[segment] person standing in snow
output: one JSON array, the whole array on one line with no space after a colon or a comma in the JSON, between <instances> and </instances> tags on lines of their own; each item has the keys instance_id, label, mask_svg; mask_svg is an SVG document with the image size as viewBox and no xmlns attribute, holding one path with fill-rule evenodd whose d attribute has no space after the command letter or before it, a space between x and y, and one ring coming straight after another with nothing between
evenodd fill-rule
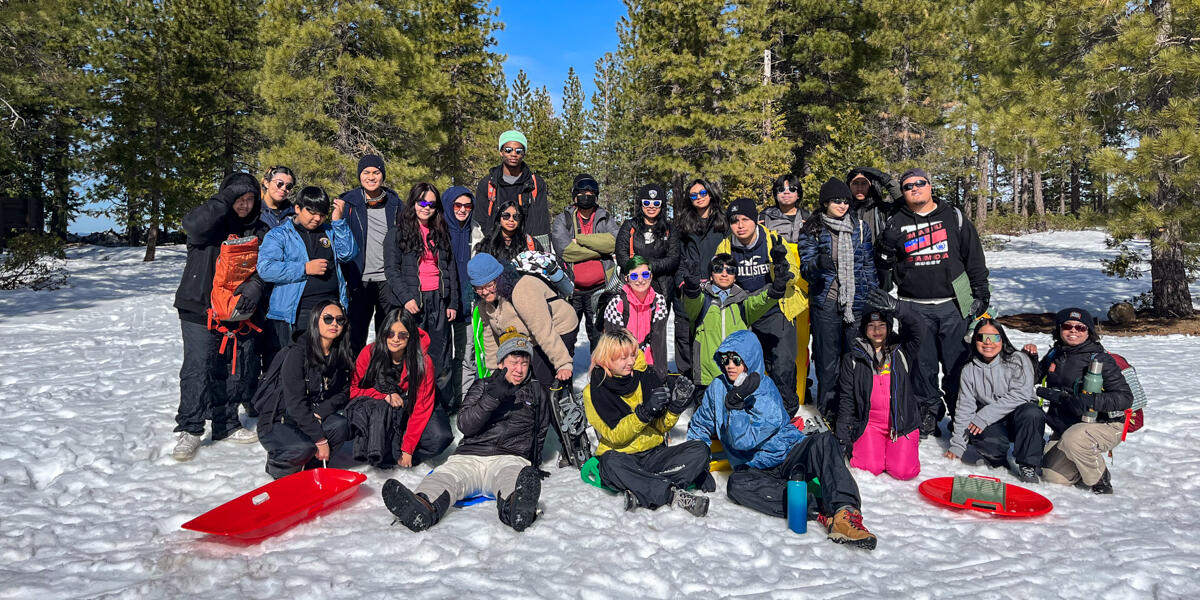
<instances>
[{"instance_id":1,"label":"person standing in snow","mask_svg":"<svg viewBox=\"0 0 1200 600\"><path fill-rule=\"evenodd\" d=\"M253 390L251 379L258 376L250 364L258 359L254 349L254 336L238 334L238 352L219 352L224 335L209 326L208 318L217 260L223 242L230 237L256 237L261 241L268 229L259 219L261 204L257 182L247 173L234 173L225 177L215 195L185 216L182 223L187 237L187 259L173 303L179 314L182 333L183 361L180 370L180 400L176 416L178 439L172 455L178 461L191 460L201 444L205 421L212 419L212 441L227 440L238 443L253 443L257 439L254 433L242 427L238 414L241 398ZM256 313L264 287L257 273L235 290L242 296L237 305L237 312ZM240 364L231 370L234 355Z\"/></svg>"},{"instance_id":2,"label":"person standing in snow","mask_svg":"<svg viewBox=\"0 0 1200 600\"><path fill-rule=\"evenodd\" d=\"M1042 462L1046 416L1037 403L1034 391L1034 370L1032 360L1012 345L1000 323L990 318L984 318L975 322L971 336L973 342L969 362L963 367L951 441L945 457L958 460L969 445L975 447L990 466L1005 466L1011 439L1018 478L1025 483L1039 482L1037 471Z\"/></svg>"},{"instance_id":3,"label":"person standing in snow","mask_svg":"<svg viewBox=\"0 0 1200 600\"><path fill-rule=\"evenodd\" d=\"M845 180L853 196L852 210L870 229L871 243L876 246L886 227L887 221L903 202L904 198L899 182L889 174L870 167L855 167L848 172Z\"/></svg>"},{"instance_id":4,"label":"person standing in snow","mask_svg":"<svg viewBox=\"0 0 1200 600\"><path fill-rule=\"evenodd\" d=\"M574 177L571 193L574 203L554 219L552 227L552 241L556 256L564 264L574 286L571 302L587 336L590 347L594 347L600 332L596 327L595 308L592 296L599 293L606 284L609 270L615 268L613 260L618 224L610 218L608 212L597 204L600 184L589 174L579 174Z\"/></svg>"},{"instance_id":5,"label":"person standing in snow","mask_svg":"<svg viewBox=\"0 0 1200 600\"><path fill-rule=\"evenodd\" d=\"M706 180L698 178L691 181L675 199L675 220L674 225L678 232L680 247L680 264L676 273L675 286L682 286L690 279L694 280L697 287L708 278L710 262L728 229L719 191ZM698 381L692 365L693 325L683 306L683 299L677 294L674 308L675 316L674 343L676 368L680 374Z\"/></svg>"},{"instance_id":6,"label":"person standing in snow","mask_svg":"<svg viewBox=\"0 0 1200 600\"><path fill-rule=\"evenodd\" d=\"M915 388L922 411L921 436L941 433L938 424L947 409L953 418L957 398L958 375L966 356L966 346L963 341L969 323L986 313L990 298L989 275L981 242L974 226L959 209L937 200L932 196L932 181L924 170L916 168L904 172L898 179L906 202L889 220L882 238L881 249L884 261L891 265L900 298L911 301L923 320L925 329L918 359L920 377Z\"/></svg>"},{"instance_id":7,"label":"person standing in snow","mask_svg":"<svg viewBox=\"0 0 1200 600\"><path fill-rule=\"evenodd\" d=\"M520 131L510 130L501 134L498 140L501 164L493 168L478 183L475 195L483 210L477 216L485 234L489 234L498 221L496 215L502 203L513 201L522 209L525 217L525 232L533 236L544 247L550 247L551 222L549 208L550 190L544 179L530 168L524 160L529 149L526 137Z\"/></svg>"},{"instance_id":8,"label":"person standing in snow","mask_svg":"<svg viewBox=\"0 0 1200 600\"><path fill-rule=\"evenodd\" d=\"M263 204L259 219L269 230L281 224L286 218L295 214L295 208L289 198L295 184L295 175L287 166L275 166L268 169L261 182L261 189ZM270 365L276 353L291 342L288 338L279 339L276 328L266 327L255 335L256 341L256 349L261 358L254 385L257 390L257 376L265 372ZM273 287L270 283L264 285L263 296L269 298ZM256 416L251 405L247 405L251 416Z\"/></svg>"},{"instance_id":9,"label":"person standing in snow","mask_svg":"<svg viewBox=\"0 0 1200 600\"><path fill-rule=\"evenodd\" d=\"M401 202L396 192L384 185L386 170L383 158L377 155L365 155L359 161L357 167L360 186L343 193L340 197L346 204L346 220L358 250L353 260L340 266L348 288L351 343L353 350L357 351L365 346L369 330L378 328L391 307L384 261L384 241L401 209Z\"/></svg>"},{"instance_id":10,"label":"person standing in snow","mask_svg":"<svg viewBox=\"0 0 1200 600\"><path fill-rule=\"evenodd\" d=\"M467 266L474 253L472 248L483 239L482 228L474 219L474 197L470 190L463 186L453 186L443 192L441 200L452 252L455 263L460 295L460 310L450 324L450 351L451 359L449 392L452 408L457 407L463 394L474 378L463 381L464 366L467 361L467 354L472 347L472 320L474 297L469 281Z\"/></svg>"},{"instance_id":11,"label":"person standing in snow","mask_svg":"<svg viewBox=\"0 0 1200 600\"><path fill-rule=\"evenodd\" d=\"M1087 488L1098 494L1113 494L1111 476L1103 457L1122 441L1125 416L1122 412L1132 407L1133 393L1116 363L1101 344L1094 320L1087 310L1072 307L1061 310L1055 315L1054 345L1040 362L1036 380L1044 383L1036 389L1036 395L1051 403L1045 419L1052 431L1042 462L1043 478L1049 482ZM1099 360L1102 366L1103 387L1101 393L1091 394L1082 391L1082 379L1093 360ZM1084 422L1084 416L1090 409L1097 412L1094 422ZM1030 343L1023 349L1036 357L1037 347Z\"/></svg>"},{"instance_id":12,"label":"person standing in snow","mask_svg":"<svg viewBox=\"0 0 1200 600\"><path fill-rule=\"evenodd\" d=\"M701 404L690 421L686 439L710 444L714 438L720 441L734 470L728 479L727 490L729 500L771 516L786 517L786 493L789 480L805 481L819 477L821 492L818 508L818 520L826 529L830 540L869 550L876 548L877 538L862 525L861 504L857 484L845 464L837 438L829 431L806 436L791 423L778 390L765 371L760 343L751 331L738 331L727 337L710 359L720 365L723 374L708 386Z\"/></svg>"},{"instance_id":13,"label":"person standing in snow","mask_svg":"<svg viewBox=\"0 0 1200 600\"><path fill-rule=\"evenodd\" d=\"M799 178L791 174L786 174L777 178L772 188L776 205L764 209L759 215L759 223L780 236L787 242L796 244L800 241L801 229L810 216L810 212L800 205L802 189Z\"/></svg>"}]
</instances>

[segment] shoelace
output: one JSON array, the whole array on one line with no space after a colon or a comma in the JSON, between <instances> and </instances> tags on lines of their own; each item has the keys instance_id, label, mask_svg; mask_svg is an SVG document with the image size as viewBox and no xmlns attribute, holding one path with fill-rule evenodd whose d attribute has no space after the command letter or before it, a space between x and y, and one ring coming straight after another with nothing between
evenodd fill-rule
<instances>
[{"instance_id":1,"label":"shoelace","mask_svg":"<svg viewBox=\"0 0 1200 600\"><path fill-rule=\"evenodd\" d=\"M862 524L862 517L861 513L850 513L847 517L847 519L853 528L862 531L867 531Z\"/></svg>"}]
</instances>

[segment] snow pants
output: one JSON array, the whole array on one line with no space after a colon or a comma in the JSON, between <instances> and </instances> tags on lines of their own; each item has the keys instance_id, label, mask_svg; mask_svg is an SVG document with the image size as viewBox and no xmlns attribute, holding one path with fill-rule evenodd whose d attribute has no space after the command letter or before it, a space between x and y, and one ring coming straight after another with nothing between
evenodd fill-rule
<instances>
[{"instance_id":1,"label":"snow pants","mask_svg":"<svg viewBox=\"0 0 1200 600\"><path fill-rule=\"evenodd\" d=\"M957 401L960 372L967 356L967 346L963 339L967 330L967 324L954 300L938 304L912 303L913 310L921 317L921 324L924 328L921 344L917 353L917 368L913 370L914 392L922 417L933 416L938 422L948 413L953 418ZM942 375L939 381L939 369Z\"/></svg>"},{"instance_id":2,"label":"snow pants","mask_svg":"<svg viewBox=\"0 0 1200 600\"><path fill-rule=\"evenodd\" d=\"M595 345L602 331L597 328L595 323L596 315L592 300L592 295L603 289L603 284L587 289L575 288L570 300L579 320L581 327L586 333L589 344L589 353Z\"/></svg>"},{"instance_id":3,"label":"snow pants","mask_svg":"<svg viewBox=\"0 0 1200 600\"><path fill-rule=\"evenodd\" d=\"M1046 420L1045 413L1042 408L1031 402L1019 406L999 421L985 428L979 436L968 436L969 444L974 446L985 460L994 463L1005 463L1010 441L1013 445L1013 454L1015 462L1021 465L1037 467L1041 465L1043 460L1045 427Z\"/></svg>"},{"instance_id":4,"label":"snow pants","mask_svg":"<svg viewBox=\"0 0 1200 600\"><path fill-rule=\"evenodd\" d=\"M811 331L813 339L813 352L818 385L818 396L816 406L820 414L830 420L837 415L837 383L841 356L848 350L856 336L857 318L855 323L845 323L835 300L827 300L823 306L811 305Z\"/></svg>"},{"instance_id":5,"label":"snow pants","mask_svg":"<svg viewBox=\"0 0 1200 600\"><path fill-rule=\"evenodd\" d=\"M348 290L348 297L349 305L348 309L349 331L352 348L355 353L365 346L370 333L377 330L386 315L391 309L387 281L363 281L359 287Z\"/></svg>"},{"instance_id":6,"label":"snow pants","mask_svg":"<svg viewBox=\"0 0 1200 600\"><path fill-rule=\"evenodd\" d=\"M321 466L315 459L317 451L315 442L292 423L269 423L258 426L259 440L267 452L266 472L276 479L298 472L305 468L313 468ZM349 437L349 422L344 416L334 413L325 418L322 423L322 428L330 447L331 456Z\"/></svg>"},{"instance_id":7,"label":"snow pants","mask_svg":"<svg viewBox=\"0 0 1200 600\"><path fill-rule=\"evenodd\" d=\"M473 345L471 323L471 307L467 306L462 310L465 310L465 321L462 312L450 326L451 341L450 346L451 363L448 368L450 372L450 380L448 388L452 413L457 411L464 393L474 381L474 377L467 379L464 375L464 367L468 353L473 354Z\"/></svg>"},{"instance_id":8,"label":"snow pants","mask_svg":"<svg viewBox=\"0 0 1200 600\"><path fill-rule=\"evenodd\" d=\"M799 398L796 391L796 360L798 340L795 325L783 315L776 306L750 326L763 347L765 368L769 377L773 380L781 394L785 410L789 416L795 415L799 406Z\"/></svg>"},{"instance_id":9,"label":"snow pants","mask_svg":"<svg viewBox=\"0 0 1200 600\"><path fill-rule=\"evenodd\" d=\"M831 432L827 431L808 436L795 445L780 464L766 469L747 468L741 465L728 477L727 490L728 497L734 502L766 514L782 518L786 517L786 489L789 480L807 481L815 477L819 479L822 494L818 504L820 513L831 517L836 510L845 506L861 509L861 504L858 487L844 461L839 442Z\"/></svg>"},{"instance_id":10,"label":"snow pants","mask_svg":"<svg viewBox=\"0 0 1200 600\"><path fill-rule=\"evenodd\" d=\"M856 468L868 471L875 475L879 475L884 472L899 480L907 480L915 478L920 472L919 455L918 450L919 434L916 430L892 440L890 436L889 427L885 424L881 427L874 424L868 424L864 432L854 443L850 466Z\"/></svg>"},{"instance_id":11,"label":"snow pants","mask_svg":"<svg viewBox=\"0 0 1200 600\"><path fill-rule=\"evenodd\" d=\"M681 299L678 295L673 302L674 322L674 345L675 349L674 358L676 367L675 371L684 376L696 380L692 376L691 356L692 352L692 323L688 318Z\"/></svg>"},{"instance_id":12,"label":"snow pants","mask_svg":"<svg viewBox=\"0 0 1200 600\"><path fill-rule=\"evenodd\" d=\"M429 352L435 371L436 403L448 411L451 403L449 386L451 371L450 366L449 325L446 313L446 306L439 291L421 291L421 312L415 315L418 326L428 334L430 339Z\"/></svg>"},{"instance_id":13,"label":"snow pants","mask_svg":"<svg viewBox=\"0 0 1200 600\"><path fill-rule=\"evenodd\" d=\"M1069 485L1081 482L1085 485L1092 486L1098 482L1107 468L1103 456L1121 442L1122 422L1111 423L1077 423L1066 430L1059 439L1052 439L1046 446L1046 451L1042 461L1044 479L1049 482Z\"/></svg>"},{"instance_id":14,"label":"snow pants","mask_svg":"<svg viewBox=\"0 0 1200 600\"><path fill-rule=\"evenodd\" d=\"M237 374L230 374L234 354L233 339L229 341L224 354L219 351L223 335L204 324L181 319L183 350L183 360L180 370L180 400L177 412L175 432L187 432L194 435L203 435L206 420L212 420L212 437L214 441L222 439L242 425L237 412L239 404L251 400L252 380L258 374L251 362L259 360L255 350L255 335L237 335Z\"/></svg>"},{"instance_id":15,"label":"snow pants","mask_svg":"<svg viewBox=\"0 0 1200 600\"><path fill-rule=\"evenodd\" d=\"M344 412L350 424L350 437L353 443L354 460L382 468L391 468L396 466L402 454L402 442L409 424L409 416L405 414L405 407L395 408L383 400L366 397L354 398ZM412 453L412 462L414 466L442 453L454 439L445 410L436 405Z\"/></svg>"},{"instance_id":16,"label":"snow pants","mask_svg":"<svg viewBox=\"0 0 1200 600\"><path fill-rule=\"evenodd\" d=\"M609 450L598 456L600 478L604 485L619 491L628 490L636 496L639 506L654 509L671 503L674 488L686 488L693 483L702 489L709 476L708 466L710 454L708 445L700 440L692 440L673 446L663 444L639 453L625 453L614 450Z\"/></svg>"},{"instance_id":17,"label":"snow pants","mask_svg":"<svg viewBox=\"0 0 1200 600\"><path fill-rule=\"evenodd\" d=\"M497 499L509 497L514 489L518 475L523 468L531 465L526 458L510 455L478 456L472 455L454 454L421 481L414 493L423 494L426 498L436 500L444 492L448 493L452 504L469 496L487 494Z\"/></svg>"}]
</instances>

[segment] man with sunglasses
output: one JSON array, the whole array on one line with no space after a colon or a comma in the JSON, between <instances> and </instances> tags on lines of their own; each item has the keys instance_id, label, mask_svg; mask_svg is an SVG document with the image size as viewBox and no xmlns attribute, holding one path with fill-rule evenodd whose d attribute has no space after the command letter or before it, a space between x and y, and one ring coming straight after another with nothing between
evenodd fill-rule
<instances>
[{"instance_id":1,"label":"man with sunglasses","mask_svg":"<svg viewBox=\"0 0 1200 600\"><path fill-rule=\"evenodd\" d=\"M604 208L598 206L599 183L590 174L579 174L574 177L571 193L573 204L556 217L552 229L552 239L555 253L564 264L574 286L571 303L584 326L589 342L589 347L594 347L601 331L597 326L595 317L596 309L594 296L603 291L609 271L615 268L613 257L618 227Z\"/></svg>"},{"instance_id":2,"label":"man with sunglasses","mask_svg":"<svg viewBox=\"0 0 1200 600\"><path fill-rule=\"evenodd\" d=\"M341 198L346 204L346 219L357 248L357 253L353 261L341 266L348 290L351 345L356 352L365 345L368 332L376 329L390 308L384 268L384 240L389 229L396 221L396 213L402 203L396 192L383 185L386 175L385 162L379 155L366 155L359 160L357 169L360 186L342 194Z\"/></svg>"},{"instance_id":3,"label":"man with sunglasses","mask_svg":"<svg viewBox=\"0 0 1200 600\"><path fill-rule=\"evenodd\" d=\"M501 164L493 168L478 182L475 197L480 206L476 216L485 234L489 234L497 222L496 211L504 200L514 200L525 212L525 232L535 238L544 247L550 247L551 222L548 202L550 191L544 179L530 168L524 161L529 148L525 135L519 131L509 130L500 135L498 142Z\"/></svg>"},{"instance_id":4,"label":"man with sunglasses","mask_svg":"<svg viewBox=\"0 0 1200 600\"><path fill-rule=\"evenodd\" d=\"M924 329L918 353L919 369L915 369L914 388L922 412L921 437L940 433L939 423L947 411L953 418L957 401L959 372L965 361L967 348L963 340L969 324L986 312L990 299L989 274L981 242L974 226L958 208L933 198L931 179L923 169L915 168L904 172L898 179L905 202L889 220L879 246L882 260L891 266L899 298L913 302L913 309L921 315ZM939 385L939 368L943 375Z\"/></svg>"}]
</instances>

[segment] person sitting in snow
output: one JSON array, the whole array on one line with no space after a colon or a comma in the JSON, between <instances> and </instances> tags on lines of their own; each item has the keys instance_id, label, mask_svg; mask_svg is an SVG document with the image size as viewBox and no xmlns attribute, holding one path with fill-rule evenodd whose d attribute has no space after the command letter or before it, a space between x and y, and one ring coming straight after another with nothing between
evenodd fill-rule
<instances>
[{"instance_id":1,"label":"person sitting in snow","mask_svg":"<svg viewBox=\"0 0 1200 600\"><path fill-rule=\"evenodd\" d=\"M692 399L690 391L681 386L674 398L666 385L646 364L635 337L627 329L609 330L601 334L592 355L591 379L584 391L585 412L599 439L597 452L600 479L607 486L624 493L626 511L640 506L652 509L668 504L682 508L699 518L707 514L709 502L708 497L684 491L693 484L709 492L716 488L708 471L710 453L706 443L694 440L667 447L666 436Z\"/></svg>"},{"instance_id":2,"label":"person sitting in snow","mask_svg":"<svg viewBox=\"0 0 1200 600\"><path fill-rule=\"evenodd\" d=\"M1113 494L1111 478L1103 457L1121 442L1124 425L1123 411L1132 407L1133 394L1115 361L1100 343L1100 336L1089 312L1080 308L1066 308L1055 315L1054 344L1040 364L1036 380L1043 381L1043 386L1036 389L1036 395L1051 402L1045 419L1053 432L1042 459L1043 477L1048 482L1073 485L1089 489L1098 494ZM1093 359L1102 363L1103 386L1101 393L1091 394L1082 391L1082 379ZM1092 410L1096 411L1095 422L1084 422L1083 415ZM1037 346L1029 344L1023 349L1036 356Z\"/></svg>"},{"instance_id":3,"label":"person sitting in snow","mask_svg":"<svg viewBox=\"0 0 1200 600\"><path fill-rule=\"evenodd\" d=\"M500 521L518 531L523 531L536 520L542 473L538 467L550 418L549 393L531 374L530 359L535 349L530 338L511 328L500 338L497 354L499 366L490 377L476 380L465 396L456 419L463 437L454 453L421 482L414 492L393 478L386 481L381 493L385 504L398 521L414 532L426 530L445 516L451 504L469 496L489 494L495 497Z\"/></svg>"},{"instance_id":4,"label":"person sitting in snow","mask_svg":"<svg viewBox=\"0 0 1200 600\"><path fill-rule=\"evenodd\" d=\"M962 370L952 438L945 456L952 459L960 459L968 445L974 446L990 466L1006 466L1010 439L1014 442L1013 452L1018 478L1025 483L1039 482L1037 471L1041 464L1044 444L1045 414L1037 404L1034 389L1032 361L1012 345L1000 323L990 318L983 318L973 324L971 353L969 361Z\"/></svg>"},{"instance_id":5,"label":"person sitting in snow","mask_svg":"<svg viewBox=\"0 0 1200 600\"><path fill-rule=\"evenodd\" d=\"M818 477L821 485L818 520L826 529L830 540L869 550L876 548L877 538L863 526L858 487L845 464L837 438L828 431L806 436L790 422L780 394L774 383L765 373L761 346L752 331L736 331L723 341L711 359L723 368L723 374L711 383L690 422L687 439L709 443L714 437L721 442L734 469L727 482L728 497L734 502L772 516L786 517L786 491L789 480L805 481Z\"/></svg>"}]
</instances>

